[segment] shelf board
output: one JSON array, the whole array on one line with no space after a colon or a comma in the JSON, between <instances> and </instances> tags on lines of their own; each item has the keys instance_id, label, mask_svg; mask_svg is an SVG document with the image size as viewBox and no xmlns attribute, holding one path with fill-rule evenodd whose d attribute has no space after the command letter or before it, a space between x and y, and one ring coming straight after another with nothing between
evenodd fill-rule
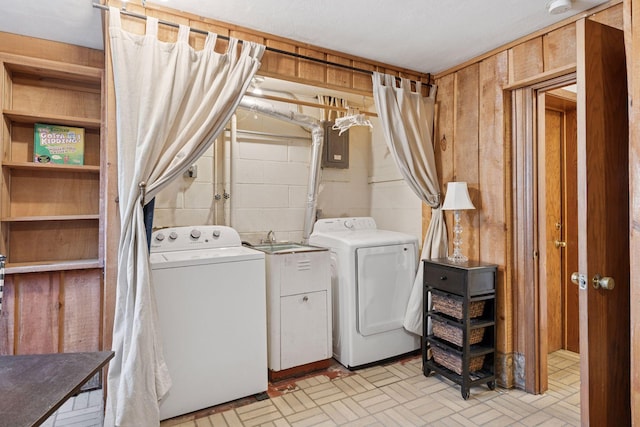
<instances>
[{"instance_id":1,"label":"shelf board","mask_svg":"<svg viewBox=\"0 0 640 427\"><path fill-rule=\"evenodd\" d=\"M439 312L433 311L428 311L427 316L437 319L447 324L455 326L461 328L465 328L463 319L457 319ZM472 329L482 328L492 326L495 324L495 320L481 317L479 317L469 319L469 328Z\"/></svg>"},{"instance_id":2,"label":"shelf board","mask_svg":"<svg viewBox=\"0 0 640 427\"><path fill-rule=\"evenodd\" d=\"M429 360L425 362L426 367L444 376L457 384L462 384L462 376L451 370L439 364L432 360ZM473 386L495 380L495 375L491 372L483 369L469 373L469 386Z\"/></svg>"},{"instance_id":3,"label":"shelf board","mask_svg":"<svg viewBox=\"0 0 640 427\"><path fill-rule=\"evenodd\" d=\"M1 166L11 169L34 170L38 170L43 171L47 170L51 171L72 172L100 174L100 166L88 165L72 165L47 163L4 161Z\"/></svg>"},{"instance_id":4,"label":"shelf board","mask_svg":"<svg viewBox=\"0 0 640 427\"><path fill-rule=\"evenodd\" d=\"M98 259L84 259L82 260L69 260L42 262L20 263L7 263L5 267L5 274L10 274L33 273L53 271L71 270L86 269L103 268L103 262Z\"/></svg>"},{"instance_id":5,"label":"shelf board","mask_svg":"<svg viewBox=\"0 0 640 427\"><path fill-rule=\"evenodd\" d=\"M90 220L99 220L100 216L99 214L83 214L79 215L56 215L34 216L26 216L6 217L0 219L1 222L31 222L54 221L67 221Z\"/></svg>"},{"instance_id":6,"label":"shelf board","mask_svg":"<svg viewBox=\"0 0 640 427\"><path fill-rule=\"evenodd\" d=\"M461 357L462 357L463 353L462 348L443 339L437 337L433 335L429 335L427 338L427 341L432 344L451 352ZM469 357L473 357L478 356L489 354L495 351L495 347L479 344L475 344L469 346Z\"/></svg>"},{"instance_id":7,"label":"shelf board","mask_svg":"<svg viewBox=\"0 0 640 427\"><path fill-rule=\"evenodd\" d=\"M40 123L62 125L78 127L99 130L101 126L101 120L82 117L77 117L62 115L50 115L34 114L27 111L20 111L4 109L2 114L6 117L15 122L31 124Z\"/></svg>"}]
</instances>

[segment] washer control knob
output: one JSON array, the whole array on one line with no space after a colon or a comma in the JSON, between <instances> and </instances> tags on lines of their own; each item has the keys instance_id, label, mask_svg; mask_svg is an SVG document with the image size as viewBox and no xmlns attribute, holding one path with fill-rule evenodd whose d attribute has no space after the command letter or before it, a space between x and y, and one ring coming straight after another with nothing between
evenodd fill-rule
<instances>
[{"instance_id":1,"label":"washer control knob","mask_svg":"<svg viewBox=\"0 0 640 427\"><path fill-rule=\"evenodd\" d=\"M215 238L219 238L221 234L220 230L214 230L213 233L213 237Z\"/></svg>"},{"instance_id":2,"label":"washer control knob","mask_svg":"<svg viewBox=\"0 0 640 427\"><path fill-rule=\"evenodd\" d=\"M169 239L172 241L176 240L178 237L178 236L177 232L173 231L169 234Z\"/></svg>"},{"instance_id":3,"label":"washer control knob","mask_svg":"<svg viewBox=\"0 0 640 427\"><path fill-rule=\"evenodd\" d=\"M350 220L348 220L344 222L345 227L349 229L353 229L354 225L352 221Z\"/></svg>"},{"instance_id":4,"label":"washer control knob","mask_svg":"<svg viewBox=\"0 0 640 427\"><path fill-rule=\"evenodd\" d=\"M192 229L190 235L193 239L197 239L200 238L201 234L201 232L197 229Z\"/></svg>"},{"instance_id":5,"label":"washer control knob","mask_svg":"<svg viewBox=\"0 0 640 427\"><path fill-rule=\"evenodd\" d=\"M161 242L162 241L165 239L165 235L162 233L158 233L155 238L156 240Z\"/></svg>"}]
</instances>

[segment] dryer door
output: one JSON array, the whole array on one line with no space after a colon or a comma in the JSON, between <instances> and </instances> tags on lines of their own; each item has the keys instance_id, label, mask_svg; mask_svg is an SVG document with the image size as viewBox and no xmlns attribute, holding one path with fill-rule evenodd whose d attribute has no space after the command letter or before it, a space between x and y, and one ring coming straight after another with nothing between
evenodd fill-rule
<instances>
[{"instance_id":1,"label":"dryer door","mask_svg":"<svg viewBox=\"0 0 640 427\"><path fill-rule=\"evenodd\" d=\"M357 298L357 329L360 334L366 336L401 328L416 273L416 250L413 244L398 244L378 247L357 248L356 254L357 282L356 286Z\"/></svg>"}]
</instances>

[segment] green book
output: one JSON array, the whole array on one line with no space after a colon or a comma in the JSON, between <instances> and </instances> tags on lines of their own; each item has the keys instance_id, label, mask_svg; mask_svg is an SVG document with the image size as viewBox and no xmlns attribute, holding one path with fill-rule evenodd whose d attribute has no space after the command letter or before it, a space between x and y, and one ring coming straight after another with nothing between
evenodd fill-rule
<instances>
[{"instance_id":1,"label":"green book","mask_svg":"<svg viewBox=\"0 0 640 427\"><path fill-rule=\"evenodd\" d=\"M34 126L34 162L39 163L47 163L77 165L84 165L84 152L85 128L83 128L36 123Z\"/></svg>"}]
</instances>

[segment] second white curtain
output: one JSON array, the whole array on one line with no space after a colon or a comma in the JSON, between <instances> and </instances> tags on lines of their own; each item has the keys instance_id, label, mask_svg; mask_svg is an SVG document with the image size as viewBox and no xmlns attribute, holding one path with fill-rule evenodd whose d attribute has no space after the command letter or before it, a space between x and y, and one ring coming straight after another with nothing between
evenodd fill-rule
<instances>
[{"instance_id":1,"label":"second white curtain","mask_svg":"<svg viewBox=\"0 0 640 427\"><path fill-rule=\"evenodd\" d=\"M411 80L401 78L399 87L396 83L396 76L373 72L373 89L375 103L385 135L386 142L402 176L414 193L424 202L432 208L432 217L423 244L421 259L446 257L448 243L446 228L440 202L440 187L437 176L433 146L433 129L436 87L431 87L429 97L423 97L421 83L417 82L414 92L411 88ZM408 304L403 324L406 330L419 335L423 335L423 266L420 262Z\"/></svg>"},{"instance_id":2,"label":"second white curtain","mask_svg":"<svg viewBox=\"0 0 640 427\"><path fill-rule=\"evenodd\" d=\"M122 30L119 10L111 7L109 15L109 31L115 83L119 210L121 223L113 343L116 354L109 367L108 396L105 412L105 426L159 426L159 401L170 387L171 381L163 357L154 298L142 207L174 178L182 174L214 141L231 117L259 66L264 46L245 41L239 54L237 40L231 39L225 54L214 52L216 35L208 34L203 51L195 51L189 44L189 27L180 26L177 43L160 42L157 37L158 19L147 17L146 35L133 34Z\"/></svg>"}]
</instances>

